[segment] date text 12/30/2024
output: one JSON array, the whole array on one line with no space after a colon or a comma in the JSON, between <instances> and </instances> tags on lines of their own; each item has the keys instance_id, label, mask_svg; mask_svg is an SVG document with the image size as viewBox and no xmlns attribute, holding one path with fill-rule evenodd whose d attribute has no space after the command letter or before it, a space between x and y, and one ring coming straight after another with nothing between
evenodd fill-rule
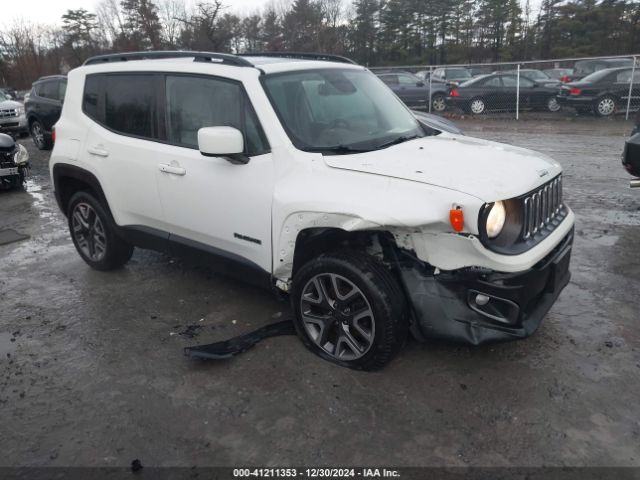
<instances>
[{"instance_id":1,"label":"date text 12/30/2024","mask_svg":"<svg viewBox=\"0 0 640 480\"><path fill-rule=\"evenodd\" d=\"M331 478L335 479L364 478L400 478L400 472L396 470L383 468L305 468L301 469L293 468L241 468L233 470L233 478Z\"/></svg>"}]
</instances>

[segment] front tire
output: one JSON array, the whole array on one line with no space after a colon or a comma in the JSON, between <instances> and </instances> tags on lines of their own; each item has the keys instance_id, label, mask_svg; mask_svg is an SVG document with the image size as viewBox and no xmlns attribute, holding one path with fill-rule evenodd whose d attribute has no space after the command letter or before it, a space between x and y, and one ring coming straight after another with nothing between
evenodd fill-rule
<instances>
[{"instance_id":1,"label":"front tire","mask_svg":"<svg viewBox=\"0 0 640 480\"><path fill-rule=\"evenodd\" d=\"M597 116L602 117L606 117L611 116L615 114L617 110L617 103L615 98L609 95L605 95L597 100L594 106L594 111Z\"/></svg>"},{"instance_id":2,"label":"front tire","mask_svg":"<svg viewBox=\"0 0 640 480\"><path fill-rule=\"evenodd\" d=\"M30 132L34 143L39 150L51 150L52 146L53 146L51 138L47 135L42 124L37 120L33 120L30 125Z\"/></svg>"},{"instance_id":3,"label":"front tire","mask_svg":"<svg viewBox=\"0 0 640 480\"><path fill-rule=\"evenodd\" d=\"M345 367L362 370L377 370L389 363L403 345L407 335L408 325L406 301L397 281L388 269L371 256L351 251L337 251L324 254L302 266L293 279L291 300L295 316L294 321L297 333L307 348L324 359Z\"/></svg>"},{"instance_id":4,"label":"front tire","mask_svg":"<svg viewBox=\"0 0 640 480\"><path fill-rule=\"evenodd\" d=\"M116 269L124 265L131 258L133 251L133 246L118 236L115 224L111 216L94 196L88 192L76 192L71 198L68 207L68 223L72 239L76 249L84 261L94 269L102 271L108 271Z\"/></svg>"}]
</instances>

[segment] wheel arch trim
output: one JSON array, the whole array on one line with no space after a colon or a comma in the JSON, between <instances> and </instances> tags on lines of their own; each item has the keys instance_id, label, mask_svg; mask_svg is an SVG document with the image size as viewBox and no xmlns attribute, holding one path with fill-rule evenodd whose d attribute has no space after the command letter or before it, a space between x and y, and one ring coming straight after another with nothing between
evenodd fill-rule
<instances>
[{"instance_id":1,"label":"wheel arch trim","mask_svg":"<svg viewBox=\"0 0 640 480\"><path fill-rule=\"evenodd\" d=\"M330 213L302 211L290 214L284 221L277 237L274 231L273 266L273 274L279 285L288 283L293 274L296 251L303 232L309 232L310 230L344 232L345 233L369 230L381 230L381 225L354 215L337 213Z\"/></svg>"},{"instance_id":2,"label":"wheel arch trim","mask_svg":"<svg viewBox=\"0 0 640 480\"><path fill-rule=\"evenodd\" d=\"M111 215L111 212L106 197L99 181L95 175L87 170L73 165L62 163L58 163L52 166L52 177L54 188L55 197L59 207L66 217L67 211L67 203L72 194L64 191L62 184L64 178L70 178L85 184L89 186L98 196L103 205Z\"/></svg>"}]
</instances>

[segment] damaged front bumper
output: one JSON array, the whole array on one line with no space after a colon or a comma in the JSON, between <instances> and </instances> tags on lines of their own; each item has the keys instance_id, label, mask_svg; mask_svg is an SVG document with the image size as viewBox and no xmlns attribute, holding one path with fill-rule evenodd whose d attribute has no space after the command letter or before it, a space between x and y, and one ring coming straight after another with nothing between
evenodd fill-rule
<instances>
[{"instance_id":1,"label":"damaged front bumper","mask_svg":"<svg viewBox=\"0 0 640 480\"><path fill-rule=\"evenodd\" d=\"M529 270L515 273L499 273L484 269L469 268L435 274L432 268L417 260L411 261L405 257L399 261L400 275L413 309L414 317L413 334L420 339L427 337L443 338L477 345L494 341L503 341L527 337L536 331L542 320L570 279L569 265L574 234L572 230L551 253Z\"/></svg>"}]
</instances>

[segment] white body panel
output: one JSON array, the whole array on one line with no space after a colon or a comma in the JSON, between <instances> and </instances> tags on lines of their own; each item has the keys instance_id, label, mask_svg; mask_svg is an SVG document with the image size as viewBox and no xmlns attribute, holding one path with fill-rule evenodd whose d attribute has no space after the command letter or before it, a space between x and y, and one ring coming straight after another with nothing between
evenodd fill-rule
<instances>
[{"instance_id":1,"label":"white body panel","mask_svg":"<svg viewBox=\"0 0 640 480\"><path fill-rule=\"evenodd\" d=\"M73 163L98 177L118 225L146 225L239 255L273 274L281 286L290 281L296 242L300 231L310 228L340 228L348 231L377 230L392 232L399 246L414 250L418 257L443 271L470 266L480 266L507 273L526 270L545 257L573 227L574 218L571 211L553 234L525 253L509 256L489 252L478 240L478 214L485 203L520 196L542 185L561 172L560 165L545 155L497 143L446 134L416 140L374 152L352 155L324 156L296 150L285 132L260 83L261 70L181 59L119 62L82 67L71 72L51 163ZM196 150L118 135L96 124L81 112L82 87L87 73L108 72L174 72L210 75L237 80L243 84L268 139L272 153L252 158L247 165L235 165L220 157L204 157ZM323 62L286 62L260 65L265 73L318 68L363 68L356 66ZM465 223L462 235L454 233L449 221L449 211L454 205L463 208ZM172 166L173 174L159 167L160 163ZM248 241L235 233L261 242ZM109 156L100 156L101 146Z\"/></svg>"}]
</instances>

